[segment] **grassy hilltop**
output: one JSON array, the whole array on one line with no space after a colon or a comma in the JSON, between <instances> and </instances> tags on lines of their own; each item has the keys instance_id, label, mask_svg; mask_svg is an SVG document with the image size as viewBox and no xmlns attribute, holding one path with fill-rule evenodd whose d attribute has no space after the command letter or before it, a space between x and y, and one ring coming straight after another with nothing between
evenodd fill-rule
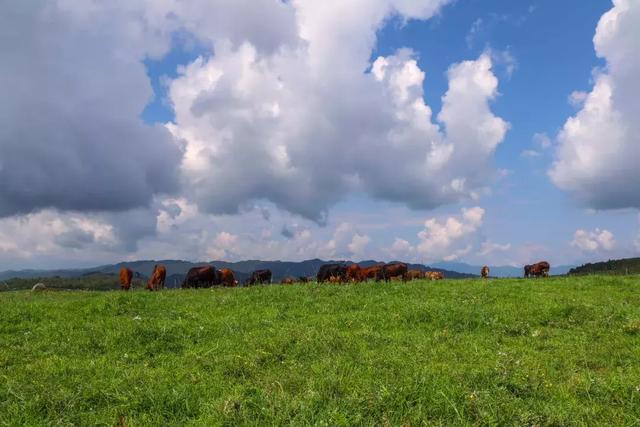
<instances>
[{"instance_id":1,"label":"grassy hilltop","mask_svg":"<svg viewBox=\"0 0 640 427\"><path fill-rule=\"evenodd\" d=\"M528 280L466 280L383 284L271 286L231 289L148 292L30 291L0 292L0 425L115 425L120 415L127 426L148 425L423 425L477 424L496 425L639 425L640 419L640 277L608 277L590 276Z\"/></svg>"}]
</instances>

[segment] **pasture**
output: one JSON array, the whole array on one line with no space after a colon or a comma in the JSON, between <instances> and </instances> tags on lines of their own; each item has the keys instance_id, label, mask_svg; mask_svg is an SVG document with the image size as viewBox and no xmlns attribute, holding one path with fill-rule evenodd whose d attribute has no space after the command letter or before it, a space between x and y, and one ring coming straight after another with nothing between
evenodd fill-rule
<instances>
[{"instance_id":1,"label":"pasture","mask_svg":"<svg viewBox=\"0 0 640 427\"><path fill-rule=\"evenodd\" d=\"M119 415L125 425L469 425L640 425L640 277L587 276L527 280L517 279L420 281L391 284L259 286L248 288L116 292L80 291L0 292L0 425L117 425Z\"/></svg>"}]
</instances>

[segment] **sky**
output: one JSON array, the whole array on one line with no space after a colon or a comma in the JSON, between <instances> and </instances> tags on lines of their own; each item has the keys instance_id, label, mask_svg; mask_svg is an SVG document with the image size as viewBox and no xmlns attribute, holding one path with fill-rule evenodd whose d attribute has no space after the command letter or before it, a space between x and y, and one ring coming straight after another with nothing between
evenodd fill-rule
<instances>
[{"instance_id":1,"label":"sky","mask_svg":"<svg viewBox=\"0 0 640 427\"><path fill-rule=\"evenodd\" d=\"M0 261L0 270L28 268L69 268L140 259L229 260L377 259L431 264L444 261L517 266L545 259L555 266L640 255L640 121L640 54L640 2L629 0L349 0L234 0L116 0L109 2L79 2L72 0L36 0L0 3Z\"/></svg>"}]
</instances>

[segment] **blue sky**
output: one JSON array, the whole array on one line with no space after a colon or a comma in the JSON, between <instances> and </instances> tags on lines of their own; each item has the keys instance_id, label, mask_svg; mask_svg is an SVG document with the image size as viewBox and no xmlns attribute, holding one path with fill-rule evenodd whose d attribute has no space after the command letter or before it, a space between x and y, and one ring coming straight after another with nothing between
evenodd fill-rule
<instances>
[{"instance_id":1,"label":"blue sky","mask_svg":"<svg viewBox=\"0 0 640 427\"><path fill-rule=\"evenodd\" d=\"M270 1L226 3L195 0L184 5L103 5L99 15L81 6L56 6L43 21L41 11L3 6L15 22L5 41L22 38L26 19L38 29L22 49L6 50L17 65L0 70L0 86L13 88L15 79L36 79L24 70L41 67L51 70L45 88L8 98L15 129L0 135L6 160L38 159L29 181L0 162L0 171L15 188L0 188L0 235L10 243L0 246L0 259L7 267L72 266L139 258L230 259L397 258L428 263L451 260L480 264L519 264L545 258L556 264L574 264L596 259L635 256L640 249L636 182L632 164L637 144L632 133L635 104L624 100L638 92L632 77L640 71L632 47L638 12L628 0L561 1L423 0L407 4L397 0L377 0L363 5ZM39 117L55 117L66 133L42 147L39 142L52 138L51 124L39 118L29 128L24 113L34 105L43 110ZM38 246L23 226L47 234L55 244ZM71 53L55 57L42 50L43 40L54 40L51 50ZM14 135L27 135L23 151L12 148ZM597 24L607 17L618 17L607 33ZM440 166L425 166L421 156L436 156ZM54 171L46 166L54 158L67 163ZM611 98L596 97L598 88L611 88ZM127 168L118 160L120 152L130 153ZM79 197L54 196L66 187ZM455 84L465 85L467 93L449 90ZM607 152L607 143L619 148Z\"/></svg>"}]
</instances>

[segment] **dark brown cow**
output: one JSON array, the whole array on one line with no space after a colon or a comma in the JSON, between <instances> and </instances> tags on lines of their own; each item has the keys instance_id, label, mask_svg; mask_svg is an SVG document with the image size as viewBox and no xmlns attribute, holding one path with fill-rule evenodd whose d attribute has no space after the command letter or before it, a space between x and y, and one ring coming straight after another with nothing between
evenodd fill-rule
<instances>
[{"instance_id":1,"label":"dark brown cow","mask_svg":"<svg viewBox=\"0 0 640 427\"><path fill-rule=\"evenodd\" d=\"M272 279L272 273L270 269L263 269L259 270L255 270L251 275L245 282L245 285L264 284L270 284Z\"/></svg>"},{"instance_id":2,"label":"dark brown cow","mask_svg":"<svg viewBox=\"0 0 640 427\"><path fill-rule=\"evenodd\" d=\"M525 277L531 276L536 277L548 277L550 269L550 265L547 261L542 261L535 264L529 266L525 266ZM529 267L528 276L527 275L527 271L526 267Z\"/></svg>"},{"instance_id":3,"label":"dark brown cow","mask_svg":"<svg viewBox=\"0 0 640 427\"><path fill-rule=\"evenodd\" d=\"M424 278L424 273L422 272L423 271L411 269L413 270L408 270L407 275L407 280L418 280Z\"/></svg>"},{"instance_id":4,"label":"dark brown cow","mask_svg":"<svg viewBox=\"0 0 640 427\"><path fill-rule=\"evenodd\" d=\"M237 282L234 275L233 271L227 268L222 268L224 269L219 270L222 285L228 287L232 287L237 286Z\"/></svg>"},{"instance_id":5,"label":"dark brown cow","mask_svg":"<svg viewBox=\"0 0 640 427\"><path fill-rule=\"evenodd\" d=\"M481 277L486 279L487 278L489 277L489 271L490 273L489 267L485 265L485 266L482 267L481 272Z\"/></svg>"},{"instance_id":6,"label":"dark brown cow","mask_svg":"<svg viewBox=\"0 0 640 427\"><path fill-rule=\"evenodd\" d=\"M133 271L130 269L126 267L121 267L120 271L119 272L119 278L122 291L123 290L127 291L130 289L133 277Z\"/></svg>"},{"instance_id":7,"label":"dark brown cow","mask_svg":"<svg viewBox=\"0 0 640 427\"><path fill-rule=\"evenodd\" d=\"M286 277L281 280L281 284L290 285L295 283L295 279L291 277Z\"/></svg>"},{"instance_id":8,"label":"dark brown cow","mask_svg":"<svg viewBox=\"0 0 640 427\"><path fill-rule=\"evenodd\" d=\"M347 267L343 264L334 263L332 264L325 264L321 266L317 274L317 282L322 283L327 281L331 281L331 277L338 277L342 281L346 281Z\"/></svg>"},{"instance_id":9,"label":"dark brown cow","mask_svg":"<svg viewBox=\"0 0 640 427\"><path fill-rule=\"evenodd\" d=\"M354 282L358 282L362 280L361 277L362 268L357 264L352 264L347 268L346 275L346 280L349 281Z\"/></svg>"},{"instance_id":10,"label":"dark brown cow","mask_svg":"<svg viewBox=\"0 0 640 427\"><path fill-rule=\"evenodd\" d=\"M181 288L190 288L209 287L221 284L221 279L220 272L212 266L203 266L199 267L194 267L189 270L184 279Z\"/></svg>"},{"instance_id":11,"label":"dark brown cow","mask_svg":"<svg viewBox=\"0 0 640 427\"><path fill-rule=\"evenodd\" d=\"M154 269L150 277L147 285L147 289L152 291L157 290L164 288L165 281L166 277L166 270L165 266L161 264L154 265Z\"/></svg>"},{"instance_id":12,"label":"dark brown cow","mask_svg":"<svg viewBox=\"0 0 640 427\"><path fill-rule=\"evenodd\" d=\"M384 280L387 282L391 280L391 278L396 277L401 277L405 282L408 269L406 264L397 262L399 263L394 263L386 264L382 267Z\"/></svg>"},{"instance_id":13,"label":"dark brown cow","mask_svg":"<svg viewBox=\"0 0 640 427\"><path fill-rule=\"evenodd\" d=\"M365 268L362 269L360 273L361 280L364 281L371 279L375 280L376 282L384 279L383 269L383 265L381 263L380 265L376 265Z\"/></svg>"}]
</instances>

